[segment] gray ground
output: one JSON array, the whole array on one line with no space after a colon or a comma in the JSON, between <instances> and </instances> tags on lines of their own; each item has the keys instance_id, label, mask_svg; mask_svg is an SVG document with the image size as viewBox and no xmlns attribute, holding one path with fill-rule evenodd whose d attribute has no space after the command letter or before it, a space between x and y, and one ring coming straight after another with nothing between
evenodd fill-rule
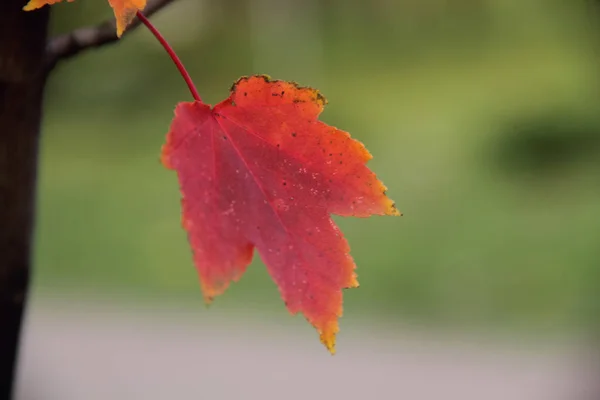
<instances>
[{"instance_id":1,"label":"gray ground","mask_svg":"<svg viewBox=\"0 0 600 400\"><path fill-rule=\"evenodd\" d=\"M370 325L353 325L345 320L336 357L330 357L302 318L291 318L284 314L272 321L291 320L290 326L275 325L264 317L225 315L220 311L199 309L194 312L174 309L151 310L86 304L58 304L34 301L27 318L17 390L17 400L192 399L343 399L347 400L360 399L561 400L594 399L591 389L596 369L586 362L581 346L563 345L540 346L526 343L514 344L480 340L476 343L465 336L441 340L435 335L406 330L394 331Z\"/></svg>"}]
</instances>

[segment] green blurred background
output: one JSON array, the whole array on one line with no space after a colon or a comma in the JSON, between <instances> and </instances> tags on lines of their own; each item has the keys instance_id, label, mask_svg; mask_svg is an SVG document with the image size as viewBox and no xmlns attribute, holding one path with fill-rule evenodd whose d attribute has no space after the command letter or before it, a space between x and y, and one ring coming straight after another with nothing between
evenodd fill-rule
<instances>
[{"instance_id":1,"label":"green blurred background","mask_svg":"<svg viewBox=\"0 0 600 400\"><path fill-rule=\"evenodd\" d=\"M229 87L239 76L261 73L319 88L330 101L321 119L346 131L365 143L375 158L368 165L380 176L405 217L335 218L346 234L357 263L361 288L345 292L346 317L393 319L404 323L494 327L498 329L534 330L550 333L587 327L598 310L600 250L600 14L591 1L527 0L245 0L181 0L151 18L181 56L205 100L214 104L227 96ZM59 65L49 85L43 131L35 275L35 292L53 294L77 293L89 298L122 295L137 301L192 301L193 307L201 306L201 296L186 237L180 225L179 193L175 174L159 165L159 154L177 102L191 100L184 83L160 46L146 30L138 29L116 46L108 46ZM214 303L217 309L259 310L282 320L288 318L277 290L257 256L244 278ZM100 21L113 15L103 0L54 5L53 31L57 33Z\"/></svg>"}]
</instances>

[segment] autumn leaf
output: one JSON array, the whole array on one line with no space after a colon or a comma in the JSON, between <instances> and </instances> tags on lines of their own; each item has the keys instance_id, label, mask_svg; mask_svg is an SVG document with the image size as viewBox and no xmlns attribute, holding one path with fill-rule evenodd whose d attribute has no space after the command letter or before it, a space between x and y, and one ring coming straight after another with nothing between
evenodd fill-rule
<instances>
[{"instance_id":1,"label":"autumn leaf","mask_svg":"<svg viewBox=\"0 0 600 400\"><path fill-rule=\"evenodd\" d=\"M117 36L121 37L126 28L133 20L137 11L142 11L146 5L146 0L107 0L113 9L116 20L117 30ZM52 5L60 2L63 0L30 0L27 5L22 8L26 11L29 11L41 8L45 5ZM75 0L66 0L69 2L73 2Z\"/></svg>"},{"instance_id":2,"label":"autumn leaf","mask_svg":"<svg viewBox=\"0 0 600 400\"><path fill-rule=\"evenodd\" d=\"M293 314L301 312L318 331L323 344L333 353L339 318L342 314L342 289L358 287L354 262L349 253L349 245L329 214L345 216L400 215L385 193L386 188L364 164L372 157L362 144L347 133L317 120L327 101L316 90L300 87L293 83L269 80L265 75L240 78L232 87L230 96L213 108L199 101L179 103L160 158L166 167L177 171L182 194L182 221L194 254L194 262L199 273L202 291L207 302L225 291L230 283L239 279L251 261L256 248L278 287L288 309Z\"/></svg>"}]
</instances>

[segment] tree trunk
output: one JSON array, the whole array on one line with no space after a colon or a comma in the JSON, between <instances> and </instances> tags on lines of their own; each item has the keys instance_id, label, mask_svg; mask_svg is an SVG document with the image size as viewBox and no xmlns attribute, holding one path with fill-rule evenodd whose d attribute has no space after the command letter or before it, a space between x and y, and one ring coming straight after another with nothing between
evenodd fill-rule
<instances>
[{"instance_id":1,"label":"tree trunk","mask_svg":"<svg viewBox=\"0 0 600 400\"><path fill-rule=\"evenodd\" d=\"M25 0L0 0L0 399L11 399L15 379L22 317L26 302L31 263L32 233L34 220L36 176L39 137L43 94L46 77L43 64L49 14L48 7L34 12L22 12Z\"/></svg>"}]
</instances>

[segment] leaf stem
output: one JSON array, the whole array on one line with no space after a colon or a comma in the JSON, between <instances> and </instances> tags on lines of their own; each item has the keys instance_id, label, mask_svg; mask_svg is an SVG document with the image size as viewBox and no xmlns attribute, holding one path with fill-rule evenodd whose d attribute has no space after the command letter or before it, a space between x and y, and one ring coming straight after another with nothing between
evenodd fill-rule
<instances>
[{"instance_id":1,"label":"leaf stem","mask_svg":"<svg viewBox=\"0 0 600 400\"><path fill-rule=\"evenodd\" d=\"M193 82L191 77L185 68L183 64L173 49L166 40L152 23L139 11L137 11L136 15L139 20L145 25L161 44L166 51L167 52L179 71L187 85L194 99L199 102L202 102L201 98Z\"/></svg>"}]
</instances>

